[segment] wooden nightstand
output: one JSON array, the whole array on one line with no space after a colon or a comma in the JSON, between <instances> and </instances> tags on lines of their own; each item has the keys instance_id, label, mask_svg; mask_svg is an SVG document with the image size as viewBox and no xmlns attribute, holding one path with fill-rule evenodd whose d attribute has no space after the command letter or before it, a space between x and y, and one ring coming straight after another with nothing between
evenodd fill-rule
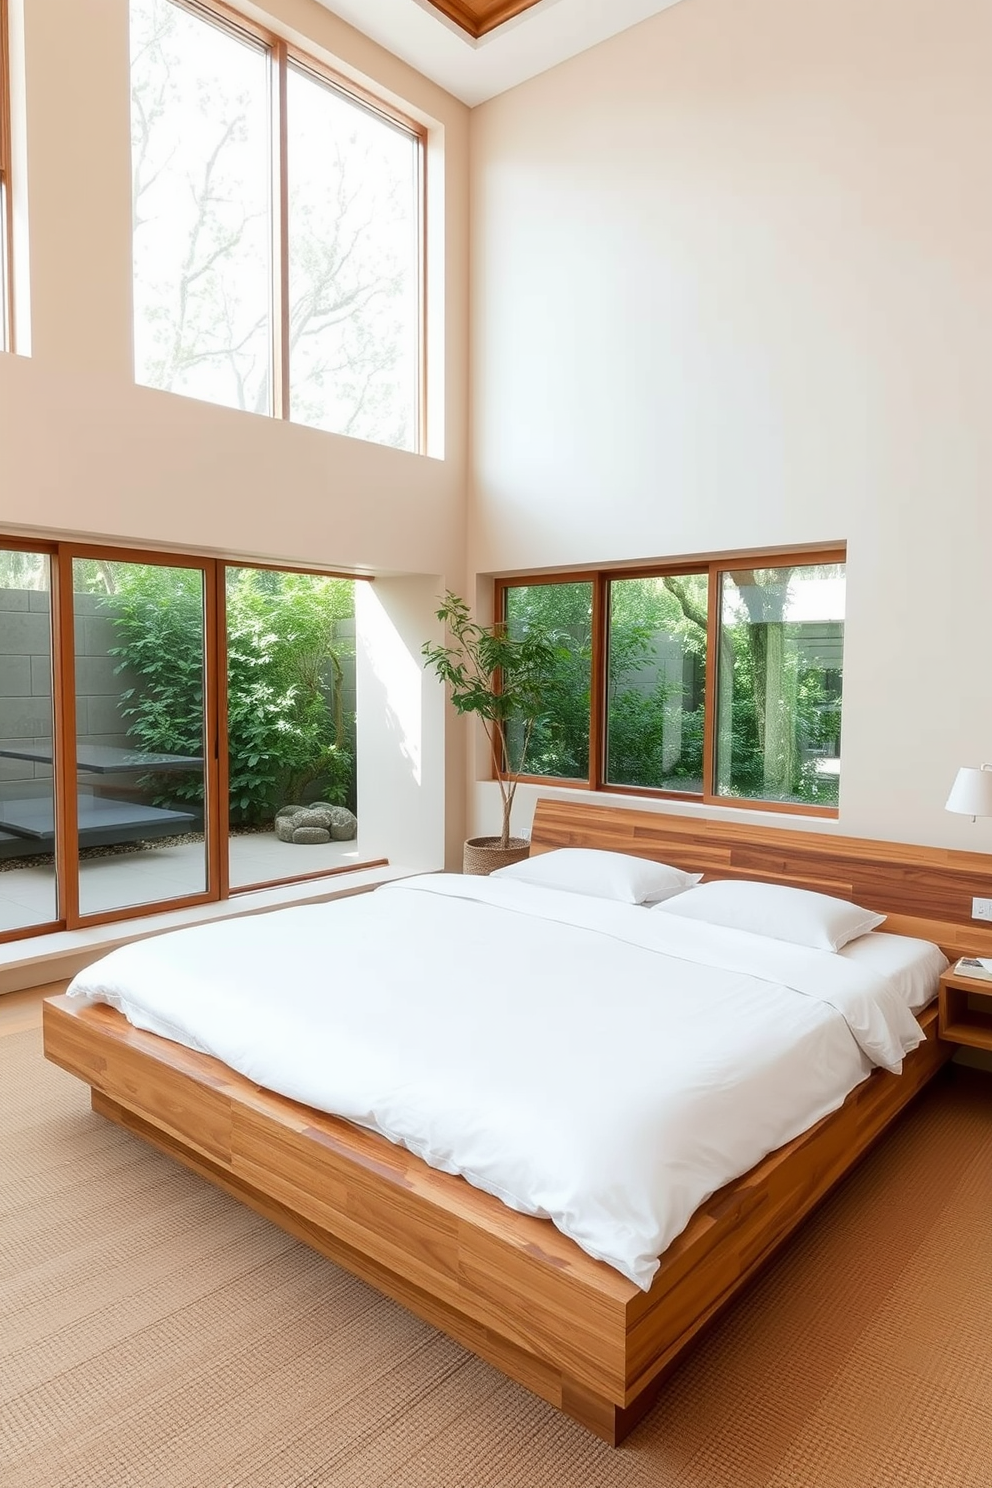
<instances>
[{"instance_id":1,"label":"wooden nightstand","mask_svg":"<svg viewBox=\"0 0 992 1488\"><path fill-rule=\"evenodd\" d=\"M941 976L939 986L939 1037L943 1040L992 1052L992 980L977 979L961 975L952 968Z\"/></svg>"}]
</instances>

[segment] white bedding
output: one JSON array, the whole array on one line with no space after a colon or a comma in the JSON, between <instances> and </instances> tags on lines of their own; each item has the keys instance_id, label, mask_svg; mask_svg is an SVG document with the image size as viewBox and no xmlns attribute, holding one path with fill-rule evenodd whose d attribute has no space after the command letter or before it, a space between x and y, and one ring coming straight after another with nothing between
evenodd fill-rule
<instances>
[{"instance_id":1,"label":"white bedding","mask_svg":"<svg viewBox=\"0 0 992 1488\"><path fill-rule=\"evenodd\" d=\"M76 977L68 993L111 1003L136 1025L218 1057L258 1084L366 1126L525 1212L547 1217L585 1249L647 1290L663 1251L709 1194L837 1107L876 1063L894 1070L924 1036L908 1008L907 978L879 976L879 953L831 954L564 892L481 878L435 875L385 885L374 894L194 927L123 946ZM932 988L946 960L931 946L928 974Z\"/></svg>"}]
</instances>

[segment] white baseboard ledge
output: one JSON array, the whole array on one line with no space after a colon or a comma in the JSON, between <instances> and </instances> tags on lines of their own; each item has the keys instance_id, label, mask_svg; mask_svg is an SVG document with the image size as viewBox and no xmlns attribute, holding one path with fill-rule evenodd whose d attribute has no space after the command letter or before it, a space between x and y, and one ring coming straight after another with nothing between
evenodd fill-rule
<instances>
[{"instance_id":1,"label":"white baseboard ledge","mask_svg":"<svg viewBox=\"0 0 992 1488\"><path fill-rule=\"evenodd\" d=\"M265 912L289 906L325 901L371 890L387 881L425 871L398 865L379 866L240 894L230 899L76 930L29 937L0 944L0 995L69 978L114 948L134 940L194 924Z\"/></svg>"}]
</instances>

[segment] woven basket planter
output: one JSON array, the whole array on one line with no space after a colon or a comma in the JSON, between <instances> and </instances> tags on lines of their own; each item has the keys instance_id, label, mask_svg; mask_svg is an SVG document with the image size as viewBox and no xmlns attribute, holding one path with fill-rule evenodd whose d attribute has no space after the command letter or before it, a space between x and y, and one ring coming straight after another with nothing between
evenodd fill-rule
<instances>
[{"instance_id":1,"label":"woven basket planter","mask_svg":"<svg viewBox=\"0 0 992 1488\"><path fill-rule=\"evenodd\" d=\"M467 875L487 875L497 869L528 858L531 843L526 839L510 837L508 846L504 848L499 847L500 837L492 836L465 840L463 855L463 873Z\"/></svg>"}]
</instances>

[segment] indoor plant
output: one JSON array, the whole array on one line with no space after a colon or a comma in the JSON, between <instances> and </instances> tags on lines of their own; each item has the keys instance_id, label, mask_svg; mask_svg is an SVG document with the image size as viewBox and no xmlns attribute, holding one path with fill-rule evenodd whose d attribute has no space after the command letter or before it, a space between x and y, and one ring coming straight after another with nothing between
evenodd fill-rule
<instances>
[{"instance_id":1,"label":"indoor plant","mask_svg":"<svg viewBox=\"0 0 992 1488\"><path fill-rule=\"evenodd\" d=\"M438 676L449 685L451 702L460 714L475 714L482 722L490 747L493 769L502 800L502 828L499 836L474 838L465 842L464 872L483 874L527 856L530 847L527 839L510 837L510 819L516 787L523 772L535 722L546 709L548 685L558 653L554 635L540 626L526 626L519 635L512 635L503 621L486 626L473 621L466 602L448 590L436 614L448 629L448 644L425 643L421 652ZM520 724L520 734L511 741L506 732L510 723Z\"/></svg>"}]
</instances>

